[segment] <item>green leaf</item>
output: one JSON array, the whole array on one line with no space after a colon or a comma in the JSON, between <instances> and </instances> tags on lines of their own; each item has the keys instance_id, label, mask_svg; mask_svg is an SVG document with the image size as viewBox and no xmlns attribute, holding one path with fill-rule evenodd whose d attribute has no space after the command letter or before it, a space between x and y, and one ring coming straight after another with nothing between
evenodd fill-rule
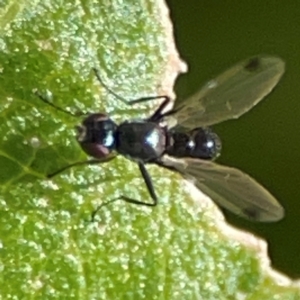
<instances>
[{"instance_id":1,"label":"green leaf","mask_svg":"<svg viewBox=\"0 0 300 300\"><path fill-rule=\"evenodd\" d=\"M232 239L225 237L214 220L217 212L213 209L191 201L179 176L153 166L149 167L161 205L153 209L127 204L121 201L104 207L97 216L97 222L89 223L90 214L97 205L123 194L146 201L149 197L136 165L122 157L103 165L73 168L48 181L44 176L68 164L87 158L76 141L73 128L80 120L56 110L42 102L33 92L36 88L56 105L73 112L108 112L117 121L149 115L156 104L128 107L107 93L96 80L90 68L97 67L107 85L116 93L129 100L156 94L171 82L181 64L173 52L173 42L167 30L169 22L164 13L163 4L153 1L136 2L111 0L103 1L82 0L77 2L64 0L15 2L6 0L0 4L0 130L1 134L0 157L0 214L0 258L1 262L0 293L2 299L226 299L275 299L296 299L300 294L298 289L277 285L272 276L263 271L255 251Z\"/></svg>"}]
</instances>

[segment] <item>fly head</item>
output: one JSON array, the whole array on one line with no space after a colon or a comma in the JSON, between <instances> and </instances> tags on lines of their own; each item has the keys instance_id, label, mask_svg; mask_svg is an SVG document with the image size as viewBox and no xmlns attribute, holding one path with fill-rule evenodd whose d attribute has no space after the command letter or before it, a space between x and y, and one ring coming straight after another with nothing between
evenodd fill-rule
<instances>
[{"instance_id":1,"label":"fly head","mask_svg":"<svg viewBox=\"0 0 300 300\"><path fill-rule=\"evenodd\" d=\"M89 155L95 158L100 159L104 158L110 154L115 148L115 134L117 126L106 114L98 113L94 113L96 114L91 114L86 118L83 121L81 125L76 127L77 131L77 140L84 151Z\"/></svg>"}]
</instances>

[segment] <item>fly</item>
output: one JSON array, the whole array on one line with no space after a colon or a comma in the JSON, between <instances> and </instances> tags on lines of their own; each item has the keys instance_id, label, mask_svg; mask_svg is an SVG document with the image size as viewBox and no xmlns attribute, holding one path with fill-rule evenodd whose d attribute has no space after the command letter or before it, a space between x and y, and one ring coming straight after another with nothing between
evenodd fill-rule
<instances>
[{"instance_id":1,"label":"fly","mask_svg":"<svg viewBox=\"0 0 300 300\"><path fill-rule=\"evenodd\" d=\"M158 197L155 191L151 178L146 168L146 164L154 164L179 173L186 179L191 179L198 188L209 196L219 205L238 215L250 220L265 222L277 221L284 216L284 209L267 190L248 175L237 169L221 165L214 162L221 152L221 141L217 134L209 126L228 120L237 118L247 112L271 92L283 75L285 67L284 63L280 58L268 56L257 56L238 63L206 84L194 95L179 103L176 101L173 108L164 112L170 101L169 96L158 96L141 98L128 102L108 88L101 79L98 72L94 69L98 81L111 93L120 100L130 105L156 99L162 99L162 103L149 118L137 120L127 120L118 125L105 113L94 113L85 117L81 125L77 127L77 139L83 151L93 158L86 161L73 163L49 175L50 178L71 167L81 165L96 164L109 161L120 154L137 163L152 201L147 203L123 195L110 201L123 200L129 203L148 206L156 206L158 202ZM38 92L35 93L44 102L61 111L73 116L76 116L52 103ZM93 212L93 218L101 206ZM172 122L173 126L165 125Z\"/></svg>"}]
</instances>

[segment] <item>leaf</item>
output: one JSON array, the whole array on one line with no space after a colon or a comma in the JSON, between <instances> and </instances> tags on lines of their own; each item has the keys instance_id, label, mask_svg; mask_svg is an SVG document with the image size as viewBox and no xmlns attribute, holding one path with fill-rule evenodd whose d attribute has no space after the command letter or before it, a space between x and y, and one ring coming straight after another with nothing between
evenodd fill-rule
<instances>
[{"instance_id":1,"label":"leaf","mask_svg":"<svg viewBox=\"0 0 300 300\"><path fill-rule=\"evenodd\" d=\"M255 251L247 249L242 243L225 238L215 222L215 209L202 207L190 201L179 177L156 167L149 167L161 204L154 209L129 205L120 201L105 207L99 212L96 223L88 222L92 210L98 205L123 193L139 199L148 199L148 195L135 163L120 157L104 165L74 168L50 180L45 179L46 174L75 161L86 159L74 137L73 127L81 121L42 103L32 92L36 88L54 103L70 111L96 112L103 111L111 114L117 121L148 115L155 105L128 108L106 92L95 79L90 68L98 68L104 81L115 92L129 100L158 93L159 87L163 91L180 68L180 63L172 51L172 41L166 30L168 22L159 3L155 1L143 1L139 4L132 4L128 1L53 1L5 2L0 5L0 94L0 131L2 135L0 149L1 216L0 221L1 297L5 299L182 299L236 299L238 294L246 299L270 299L276 294L279 300L299 296L299 290L280 286L262 270Z\"/></svg>"}]
</instances>

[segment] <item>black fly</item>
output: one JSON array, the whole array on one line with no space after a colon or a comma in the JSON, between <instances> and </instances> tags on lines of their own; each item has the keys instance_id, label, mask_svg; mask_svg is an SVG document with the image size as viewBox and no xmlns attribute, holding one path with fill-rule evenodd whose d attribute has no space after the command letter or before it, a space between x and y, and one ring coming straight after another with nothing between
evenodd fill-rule
<instances>
[{"instance_id":1,"label":"black fly","mask_svg":"<svg viewBox=\"0 0 300 300\"><path fill-rule=\"evenodd\" d=\"M248 111L267 95L276 85L284 72L284 62L279 58L267 56L258 56L241 62L226 71L205 85L193 96L179 103L175 102L173 109L164 112L171 99L167 96L145 97L129 102L114 93L103 83L96 69L94 69L96 75L101 84L111 93L122 101L130 105L155 99L164 99L159 107L149 118L140 120L129 120L117 125L104 113L89 114L77 128L77 139L83 150L94 159L88 161L73 163L47 176L50 178L73 166L88 164L95 164L108 161L114 158L118 153L137 163L153 202L143 202L124 196L111 200L110 202L121 199L127 202L147 206L157 206L158 199L150 176L145 166L147 164L155 164L173 171L179 172L183 177L193 180L195 185L220 205L239 215L251 220L267 222L281 219L284 214L283 208L269 192L248 175L236 169L216 164L213 160L220 154L221 142L219 138L208 126L230 119L237 118ZM36 92L39 98L46 103L66 113L74 115L50 102L38 92ZM177 125L170 127L166 123L176 120ZM93 214L94 218L101 205Z\"/></svg>"}]
</instances>

